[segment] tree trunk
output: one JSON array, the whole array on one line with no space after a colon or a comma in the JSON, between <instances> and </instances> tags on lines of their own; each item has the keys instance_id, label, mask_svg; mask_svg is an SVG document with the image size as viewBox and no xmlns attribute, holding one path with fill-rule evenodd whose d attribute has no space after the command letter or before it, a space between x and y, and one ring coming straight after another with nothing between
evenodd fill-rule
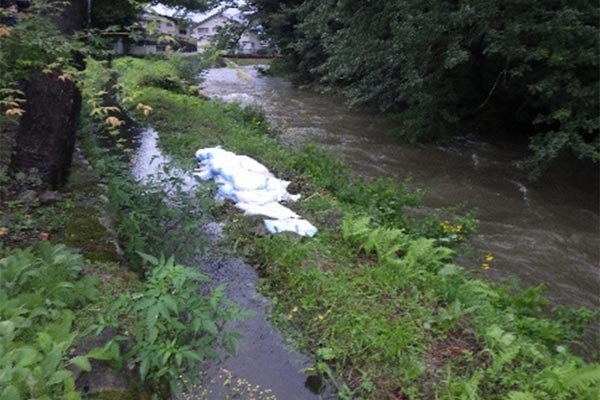
<instances>
[{"instance_id":1,"label":"tree trunk","mask_svg":"<svg viewBox=\"0 0 600 400\"><path fill-rule=\"evenodd\" d=\"M23 90L26 96L25 113L20 119L11 166L11 170L27 172L33 167L37 170L42 181L54 187L64 185L68 177L74 148L78 117L81 107L81 97L78 90L73 82L60 80L57 73L43 75L35 79L25 82Z\"/></svg>"},{"instance_id":2,"label":"tree trunk","mask_svg":"<svg viewBox=\"0 0 600 400\"><path fill-rule=\"evenodd\" d=\"M50 73L25 81L21 85L26 97L25 114L21 117L17 133L16 141L10 167L13 172L20 171L28 173L31 168L37 169L43 182L54 187L65 185L69 174L81 106L81 95L75 84L69 80L58 79L59 73ZM87 23L87 0L71 0L71 4L65 8L64 14L53 21L63 33L70 34L85 27ZM74 54L74 61L81 65L80 56Z\"/></svg>"}]
</instances>

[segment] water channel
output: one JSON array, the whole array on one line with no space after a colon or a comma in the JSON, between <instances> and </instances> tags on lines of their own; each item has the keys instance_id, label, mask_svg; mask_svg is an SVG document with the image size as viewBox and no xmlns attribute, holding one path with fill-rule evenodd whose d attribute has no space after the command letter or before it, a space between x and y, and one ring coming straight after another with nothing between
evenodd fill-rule
<instances>
[{"instance_id":1,"label":"water channel","mask_svg":"<svg viewBox=\"0 0 600 400\"><path fill-rule=\"evenodd\" d=\"M272 122L282 133L282 141L297 147L312 142L342 159L358 174L365 177L382 176L403 180L411 178L413 187L427 190L423 202L425 207L431 209L461 205L475 213L480 222L478 231L469 241L470 252L459 260L462 265L478 270L485 276L498 280L515 276L525 285L546 285L548 297L555 303L596 308L600 307L600 268L598 186L584 183L577 171L559 171L547 179L536 183L529 182L526 174L511 163L523 157L522 150L496 143L492 144L468 137L459 138L447 144L410 146L390 134L394 124L382 116L348 109L341 98L298 89L283 79L265 76L252 66L235 68L215 68L207 72L203 86L209 95L224 100L262 107ZM495 258L489 270L481 271L480 266L483 255L492 252Z\"/></svg>"},{"instance_id":2,"label":"water channel","mask_svg":"<svg viewBox=\"0 0 600 400\"><path fill-rule=\"evenodd\" d=\"M187 400L220 400L228 398L244 398L262 400L326 400L335 398L335 390L331 384L307 372L314 364L314 360L294 349L293 345L270 322L272 302L258 292L258 275L254 268L229 252L221 242L223 235L221 223L213 221L204 225L201 234L207 242L207 249L185 263L195 266L210 278L209 286L225 285L228 298L255 315L229 324L227 329L241 334L238 353L232 354L221 350L219 359L208 362L204 367L204 371L182 397ZM142 129L137 138L138 144L131 172L134 178L142 182L153 182L169 186L169 178L177 178L183 190L192 191L198 189L198 183L190 173L172 166L171 159L162 153L158 145L158 132L153 129Z\"/></svg>"}]
</instances>

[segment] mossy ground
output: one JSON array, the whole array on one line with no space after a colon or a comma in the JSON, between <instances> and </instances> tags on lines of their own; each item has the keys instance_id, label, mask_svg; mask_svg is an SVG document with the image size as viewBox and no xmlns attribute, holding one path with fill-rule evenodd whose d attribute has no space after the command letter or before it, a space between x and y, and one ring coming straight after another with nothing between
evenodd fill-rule
<instances>
[{"instance_id":1,"label":"mossy ground","mask_svg":"<svg viewBox=\"0 0 600 400\"><path fill-rule=\"evenodd\" d=\"M227 207L229 241L236 250L251 260L262 273L263 289L275 302L275 319L299 339L299 344L315 356L315 371L338 382L341 397L354 398L413 399L423 398L518 399L595 398L600 380L600 368L568 353L569 344L577 339L594 314L589 310L571 311L550 308L537 289L522 290L516 287L499 287L452 263L455 247L475 225L469 217L444 222L433 218L415 219L405 216L404 206L415 204L418 197L401 185L386 181L366 182L355 179L329 156L312 147L295 154L279 143L260 112L145 85L142 78L149 74L177 75L177 69L167 60L153 61L125 58L114 62L132 110L138 102L151 106L154 112L140 119L159 130L161 148L185 169L195 167L193 153L197 148L220 145L229 150L254 157L280 176L300 183L297 187L304 197L293 208L317 225L320 233L312 239L299 239L288 235L256 236L253 224ZM568 377L576 375L587 377L577 382Z\"/></svg>"}]
</instances>

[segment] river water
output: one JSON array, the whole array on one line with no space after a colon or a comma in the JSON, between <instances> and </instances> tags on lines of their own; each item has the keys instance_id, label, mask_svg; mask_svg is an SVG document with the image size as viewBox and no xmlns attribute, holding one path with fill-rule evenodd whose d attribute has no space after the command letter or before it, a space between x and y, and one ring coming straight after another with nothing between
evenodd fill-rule
<instances>
[{"instance_id":1,"label":"river water","mask_svg":"<svg viewBox=\"0 0 600 400\"><path fill-rule=\"evenodd\" d=\"M516 276L523 285L546 285L548 297L555 303L596 308L600 307L600 268L598 186L585 184L577 171L558 170L550 179L533 184L529 182L525 173L512 166L511 162L523 158L522 150L496 143L492 144L468 137L458 138L447 144L410 146L390 134L394 124L380 115L348 110L343 99L298 89L285 80L262 75L253 67L210 69L205 76L204 88L210 96L263 108L273 124L282 132L282 140L296 147L312 142L343 160L358 174L365 177L384 176L400 180L411 179L413 187L426 190L422 204L429 209L461 205L474 212L480 222L478 230L468 244L472 250L458 260L463 266L479 270L482 275L498 281ZM483 271L480 267L484 255L489 252L495 257L489 270Z\"/></svg>"}]
</instances>

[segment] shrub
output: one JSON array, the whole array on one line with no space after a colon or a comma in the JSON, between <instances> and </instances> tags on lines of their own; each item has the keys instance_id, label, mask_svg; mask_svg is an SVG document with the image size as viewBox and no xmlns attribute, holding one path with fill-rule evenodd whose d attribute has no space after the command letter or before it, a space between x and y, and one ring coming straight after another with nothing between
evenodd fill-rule
<instances>
[{"instance_id":1,"label":"shrub","mask_svg":"<svg viewBox=\"0 0 600 400\"><path fill-rule=\"evenodd\" d=\"M244 316L237 305L227 300L222 286L211 291L205 297L199 293L202 284L206 284L207 277L192 269L175 263L173 258L156 258L142 253L143 258L151 267L142 292L124 294L111 306L108 314L113 324L118 325L118 320L127 316L135 320L134 342L129 351L123 356L121 361L132 360L138 364L141 379L150 383L156 390L163 392L166 385L172 393L178 393L183 380L195 378L199 363L212 358L218 358L214 347L219 343L232 352L237 351L237 340L240 334L223 331L224 323Z\"/></svg>"},{"instance_id":2,"label":"shrub","mask_svg":"<svg viewBox=\"0 0 600 400\"><path fill-rule=\"evenodd\" d=\"M403 114L399 132L411 139L429 139L475 132L482 134L494 133L514 140L519 136L530 139L531 155L524 164L536 176L552 161L565 154L597 162L600 145L598 110L599 106L598 53L598 4L589 0L569 2L540 0L525 2L514 0L453 2L442 0L428 2L376 0L365 6L364 2L352 0L325 2L314 0L292 1L286 8L268 0L253 0L262 24L281 50L286 65L301 79L344 89L351 105L368 105L387 111L397 111Z\"/></svg>"}]
</instances>

